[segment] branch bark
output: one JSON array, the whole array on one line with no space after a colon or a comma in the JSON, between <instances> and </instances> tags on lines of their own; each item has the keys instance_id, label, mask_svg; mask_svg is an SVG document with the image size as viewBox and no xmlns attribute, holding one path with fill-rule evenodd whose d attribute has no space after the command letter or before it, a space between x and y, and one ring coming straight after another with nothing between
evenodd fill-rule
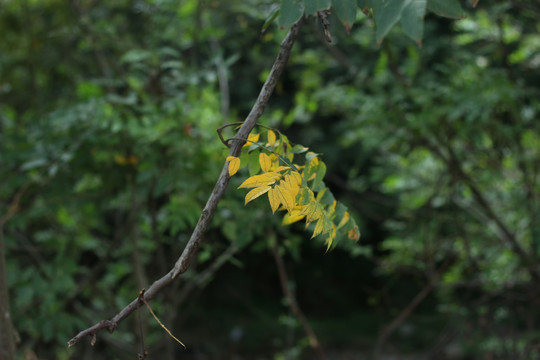
<instances>
[{"instance_id":1,"label":"branch bark","mask_svg":"<svg viewBox=\"0 0 540 360\"><path fill-rule=\"evenodd\" d=\"M153 283L144 293L144 300L148 302L152 300L159 291L188 269L192 258L199 246L200 241L208 226L220 200L225 192L230 178L228 174L228 163L226 163L209 198L189 241L172 269L165 275ZM292 47L299 33L300 28L304 20L300 19L290 30L280 45L280 49L269 75L262 88L255 103L235 137L245 140L263 113L278 80L288 61ZM86 336L93 336L105 328L112 333L121 321L130 315L141 305L139 298L135 299L110 320L103 320L89 328L80 332L67 343L70 348ZM232 145L229 152L229 156L238 156L244 143L244 140L236 140Z\"/></svg>"}]
</instances>

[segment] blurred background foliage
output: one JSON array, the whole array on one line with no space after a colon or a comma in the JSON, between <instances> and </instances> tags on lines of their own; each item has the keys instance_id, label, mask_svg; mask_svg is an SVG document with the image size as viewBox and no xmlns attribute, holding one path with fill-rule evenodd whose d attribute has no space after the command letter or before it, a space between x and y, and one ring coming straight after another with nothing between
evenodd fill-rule
<instances>
[{"instance_id":1,"label":"blurred background foliage","mask_svg":"<svg viewBox=\"0 0 540 360\"><path fill-rule=\"evenodd\" d=\"M173 342L144 310L124 321L113 335L101 333L94 348L84 341L68 351L65 343L79 331L118 312L145 287L170 269L187 241L223 165L227 150L215 135L218 126L241 120L248 113L286 32L274 25L261 34L262 25L276 4L272 1L78 0L2 0L0 14L0 216L7 220L3 226L10 300L20 358L59 359L129 359L141 352L142 336L152 359L311 359L315 356L297 319L285 305L270 245L277 240L297 299L330 359L358 359L393 355L397 359L539 359L540 239L540 25L540 3L533 1L481 1L475 10L464 2L467 18L456 22L428 15L422 49L395 28L377 48L372 21L360 13L349 36L333 14L330 18L334 44L326 44L319 22L309 19L261 123L281 129L293 141L322 154L328 167L326 184L353 212L363 233L359 244L342 242L330 254L298 226L283 228L262 200L243 207L243 193L235 190L243 177L234 178L190 271L151 303L154 310L171 331L187 345L186 351Z\"/></svg>"}]
</instances>

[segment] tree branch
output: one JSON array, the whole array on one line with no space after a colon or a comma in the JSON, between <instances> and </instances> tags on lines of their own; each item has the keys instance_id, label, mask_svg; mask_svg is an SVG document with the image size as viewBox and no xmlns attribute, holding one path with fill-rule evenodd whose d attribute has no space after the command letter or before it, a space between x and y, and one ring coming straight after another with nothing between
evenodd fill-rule
<instances>
[{"instance_id":1,"label":"tree branch","mask_svg":"<svg viewBox=\"0 0 540 360\"><path fill-rule=\"evenodd\" d=\"M412 300L400 313L398 316L393 319L391 323L384 328L380 334L375 347L373 355L373 360L378 360L381 356L383 345L390 336L410 315L422 302L431 292L436 286L442 274L451 266L455 259L456 258L449 258L434 275L429 282Z\"/></svg>"},{"instance_id":2,"label":"tree branch","mask_svg":"<svg viewBox=\"0 0 540 360\"><path fill-rule=\"evenodd\" d=\"M465 172L457 155L447 141L445 148L447 155L437 146L433 144L428 138L425 145L445 163L447 167L456 178L464 183L471 191L473 198L481 210L483 211L482 216L493 221L497 229L497 234L512 250L519 258L524 265L531 276L536 281L540 281L540 275L534 261L521 245L516 237L510 230L503 220L495 211L486 198L484 194L477 186L473 179ZM446 142L439 140L440 144Z\"/></svg>"},{"instance_id":3,"label":"tree branch","mask_svg":"<svg viewBox=\"0 0 540 360\"><path fill-rule=\"evenodd\" d=\"M173 268L165 275L153 283L144 294L144 301L151 301L160 290L189 268L192 258L199 246L200 241L207 228L221 198L225 192L230 178L228 174L228 163L226 163L209 198L191 237ZM282 42L277 57L256 101L237 134L240 139L247 138L261 116L276 85L278 80L288 61L293 44L299 33L300 28L303 22L303 17L292 27ZM84 330L68 341L68 347L73 346L86 336L93 336L101 330L106 329L111 333L115 330L119 323L137 309L141 302L137 297L121 311L110 320L103 320L88 329ZM234 142L229 152L229 156L238 156L245 141L240 140Z\"/></svg>"},{"instance_id":4,"label":"tree branch","mask_svg":"<svg viewBox=\"0 0 540 360\"><path fill-rule=\"evenodd\" d=\"M274 239L271 244L271 248L279 275L281 287L290 309L299 321L305 333L309 340L310 345L315 351L321 360L327 359L321 347L316 335L309 324L303 312L299 306L295 296L291 290L289 285L289 281L282 256L281 255L277 244Z\"/></svg>"}]
</instances>

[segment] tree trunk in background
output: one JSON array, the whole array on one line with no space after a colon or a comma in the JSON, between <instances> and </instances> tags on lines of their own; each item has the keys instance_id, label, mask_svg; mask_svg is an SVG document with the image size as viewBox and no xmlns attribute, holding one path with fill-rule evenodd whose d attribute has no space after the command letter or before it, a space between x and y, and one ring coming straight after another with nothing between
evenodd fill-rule
<instances>
[{"instance_id":1,"label":"tree trunk in background","mask_svg":"<svg viewBox=\"0 0 540 360\"><path fill-rule=\"evenodd\" d=\"M5 257L3 235L3 227L0 223L0 359L5 360L15 360L15 354L14 329L12 324L9 303Z\"/></svg>"}]
</instances>

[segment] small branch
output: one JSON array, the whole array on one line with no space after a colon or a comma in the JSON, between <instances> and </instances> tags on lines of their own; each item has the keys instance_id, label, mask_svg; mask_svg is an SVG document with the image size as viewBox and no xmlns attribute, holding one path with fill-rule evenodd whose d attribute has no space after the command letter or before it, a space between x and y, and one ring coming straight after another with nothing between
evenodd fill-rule
<instances>
[{"instance_id":1,"label":"small branch","mask_svg":"<svg viewBox=\"0 0 540 360\"><path fill-rule=\"evenodd\" d=\"M449 155L449 159L446 161L449 168L455 170L461 180L468 186L472 193L474 198L478 204L484 211L485 215L495 223L501 234L501 238L511 247L514 252L521 260L526 267L531 277L537 281L540 281L540 277L533 261L520 244L514 235L499 216L495 212L490 204L487 200L482 192L476 185L472 178L464 171L457 157L452 148L448 144L447 148Z\"/></svg>"},{"instance_id":2,"label":"small branch","mask_svg":"<svg viewBox=\"0 0 540 360\"><path fill-rule=\"evenodd\" d=\"M225 192L230 178L228 174L228 164L225 164L217 182L210 196L190 239L173 268L165 275L153 283L144 294L144 301L150 302L160 290L189 268L192 258L199 246L200 241L207 228L221 198ZM304 20L302 18L294 25L281 43L280 50L270 72L269 76L264 84L256 101L237 134L238 138L247 138L261 116L276 85L278 80L288 61L293 44L299 33L300 28ZM79 342L83 337L92 336L105 328L111 333L115 330L119 323L137 309L140 300L136 298L121 311L110 320L104 320L81 332L68 341L68 347L72 346ZM238 156L245 141L237 141L230 147L229 156Z\"/></svg>"},{"instance_id":3,"label":"small branch","mask_svg":"<svg viewBox=\"0 0 540 360\"><path fill-rule=\"evenodd\" d=\"M436 145L427 140L426 143L427 148L440 158L444 162L451 173L455 175L457 179L462 181L471 191L473 198L483 212L481 216L491 220L495 225L498 230L497 233L500 239L507 244L518 257L525 266L532 278L536 281L540 281L540 275L537 267L534 261L521 245L516 237L510 230L499 215L495 212L491 204L489 203L484 194L477 186L473 179L465 172L457 155L449 143L446 144L445 148L447 155ZM439 140L440 143L446 143L440 140Z\"/></svg>"},{"instance_id":4,"label":"small branch","mask_svg":"<svg viewBox=\"0 0 540 360\"><path fill-rule=\"evenodd\" d=\"M315 351L320 359L327 359L314 332L308 322L304 314L298 305L296 298L288 285L289 281L282 256L281 255L276 241L272 241L271 246L279 276L282 290L287 300L290 309L298 319L302 326L307 337L308 337L310 345Z\"/></svg>"},{"instance_id":5,"label":"small branch","mask_svg":"<svg viewBox=\"0 0 540 360\"><path fill-rule=\"evenodd\" d=\"M376 344L373 356L373 360L377 360L380 358L382 349L384 344L388 338L410 315L431 292L437 284L440 277L449 267L453 262L454 258L449 258L436 273L430 281L413 299L390 324L386 326L380 334Z\"/></svg>"},{"instance_id":6,"label":"small branch","mask_svg":"<svg viewBox=\"0 0 540 360\"><path fill-rule=\"evenodd\" d=\"M232 140L230 139L224 140L222 133L225 128L233 126L240 126L244 123L237 122L235 123L229 123L221 126L216 130L219 138L222 143L229 148L232 146L228 143Z\"/></svg>"},{"instance_id":7,"label":"small branch","mask_svg":"<svg viewBox=\"0 0 540 360\"><path fill-rule=\"evenodd\" d=\"M328 19L328 15L330 14L330 10L321 10L323 11L318 11L317 14L321 21L322 26L324 31L325 39L328 43L332 43L332 36L330 30L330 23Z\"/></svg>"}]
</instances>

